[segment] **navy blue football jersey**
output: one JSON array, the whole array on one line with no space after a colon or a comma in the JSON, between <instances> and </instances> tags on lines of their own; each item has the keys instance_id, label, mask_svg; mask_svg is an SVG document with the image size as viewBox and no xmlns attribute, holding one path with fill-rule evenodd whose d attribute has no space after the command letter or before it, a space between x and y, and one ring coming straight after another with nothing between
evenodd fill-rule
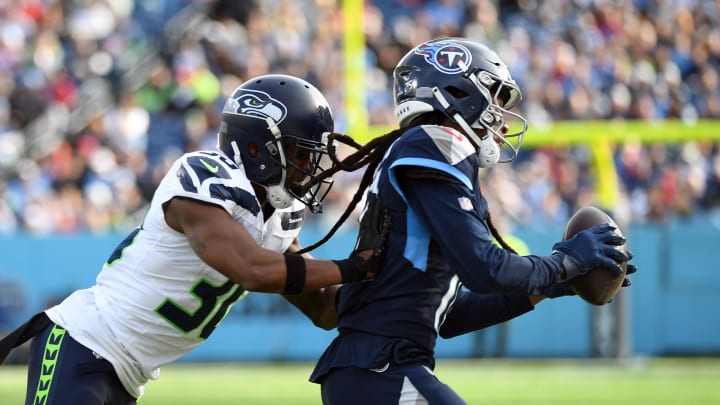
<instances>
[{"instance_id":1,"label":"navy blue football jersey","mask_svg":"<svg viewBox=\"0 0 720 405\"><path fill-rule=\"evenodd\" d=\"M433 364L434 347L438 334L449 337L501 322L531 310L528 295L539 295L556 281L557 263L540 257L516 255L497 246L493 241L487 222L488 207L478 184L479 167L478 156L472 144L456 130L439 126L420 126L408 130L391 146L376 172L369 192L376 195L366 201L376 200L389 215L390 223L383 265L374 281L346 284L341 288L338 300L338 336L320 360L311 380L318 381L332 368L350 366L369 368L383 367L386 362Z\"/></svg>"}]
</instances>

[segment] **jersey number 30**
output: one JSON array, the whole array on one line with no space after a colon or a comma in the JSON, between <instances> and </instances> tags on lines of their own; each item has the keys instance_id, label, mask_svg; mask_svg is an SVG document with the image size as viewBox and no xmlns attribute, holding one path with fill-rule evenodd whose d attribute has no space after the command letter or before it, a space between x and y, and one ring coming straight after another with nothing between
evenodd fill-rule
<instances>
[{"instance_id":1,"label":"jersey number 30","mask_svg":"<svg viewBox=\"0 0 720 405\"><path fill-rule=\"evenodd\" d=\"M181 332L186 334L204 325L198 336L202 339L207 339L227 313L229 307L239 299L245 292L238 285L228 281L216 287L203 279L193 287L189 293L200 301L200 307L193 312L189 311L170 298L166 298L154 311ZM135 228L116 248L107 260L109 267L122 258L123 250L133 243L141 228ZM222 296L227 296L218 303Z\"/></svg>"},{"instance_id":2,"label":"jersey number 30","mask_svg":"<svg viewBox=\"0 0 720 405\"><path fill-rule=\"evenodd\" d=\"M228 281L219 286L210 285L206 280L202 280L189 292L201 301L201 305L195 312L191 313L168 297L163 303L156 308L156 312L166 319L168 322L184 333L188 333L205 324L199 336L202 339L207 339L215 329L217 325L224 317L229 307L240 298L245 291L231 281ZM233 290L218 306L218 298Z\"/></svg>"}]
</instances>

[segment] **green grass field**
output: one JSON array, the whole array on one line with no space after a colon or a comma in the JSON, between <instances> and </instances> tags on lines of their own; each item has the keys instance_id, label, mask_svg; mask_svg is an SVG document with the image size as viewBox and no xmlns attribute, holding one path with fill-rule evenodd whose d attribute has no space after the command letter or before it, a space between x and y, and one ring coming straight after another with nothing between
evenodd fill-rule
<instances>
[{"instance_id":1,"label":"green grass field","mask_svg":"<svg viewBox=\"0 0 720 405\"><path fill-rule=\"evenodd\" d=\"M720 358L664 359L637 359L617 361L570 360L440 360L435 373L464 397L469 404L600 404L604 405L639 404L676 404L681 405L720 404ZM179 364L163 368L161 379L149 384L146 394L138 403L143 405L228 404L258 405L263 404L319 404L319 386L306 381L312 367L312 363L270 364L229 363L225 364ZM24 396L25 368L18 366L1 366L0 371L0 405L21 404Z\"/></svg>"}]
</instances>

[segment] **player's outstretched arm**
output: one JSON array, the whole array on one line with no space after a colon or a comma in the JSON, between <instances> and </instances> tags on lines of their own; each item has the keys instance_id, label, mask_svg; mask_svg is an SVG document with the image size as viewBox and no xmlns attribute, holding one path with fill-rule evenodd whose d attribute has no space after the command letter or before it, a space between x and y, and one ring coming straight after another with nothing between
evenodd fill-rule
<instances>
[{"instance_id":1,"label":"player's outstretched arm","mask_svg":"<svg viewBox=\"0 0 720 405\"><path fill-rule=\"evenodd\" d=\"M291 303L310 319L314 325L326 330L331 330L337 326L337 317L336 298L340 285L335 285L295 295L282 295Z\"/></svg>"},{"instance_id":2,"label":"player's outstretched arm","mask_svg":"<svg viewBox=\"0 0 720 405\"><path fill-rule=\"evenodd\" d=\"M349 281L360 280L366 276L367 268L362 268L364 263L355 259L339 260L335 261L306 259L296 255L285 255L262 248L257 243L242 225L233 220L229 214L218 206L192 199L176 197L165 204L165 217L169 226L179 232L185 234L194 252L206 263L245 289L251 291L292 294L296 294Z\"/></svg>"},{"instance_id":3,"label":"player's outstretched arm","mask_svg":"<svg viewBox=\"0 0 720 405\"><path fill-rule=\"evenodd\" d=\"M629 259L627 255L616 248L625 242L623 237L607 226L582 231L571 240L564 241L555 245L556 252L549 256L520 256L505 252L492 242L492 237L485 223L483 201L464 183L455 180L451 177L442 173L430 176L427 171L419 173L403 167L395 169L397 181L408 204L435 240L447 261L457 273L466 288L479 293L508 293L535 296L547 295L555 283L569 280L579 275L587 273L592 267L604 267L614 271L622 271L618 263ZM461 233L447 230L463 230Z\"/></svg>"},{"instance_id":4,"label":"player's outstretched arm","mask_svg":"<svg viewBox=\"0 0 720 405\"><path fill-rule=\"evenodd\" d=\"M340 285L335 285L310 291L295 295L282 295L291 303L310 319L314 325L326 330L330 330L336 327L337 323L337 315L336 298ZM300 250L299 240L296 238L287 250L287 253L294 253ZM309 258L313 258L309 253L305 253L302 257Z\"/></svg>"}]
</instances>

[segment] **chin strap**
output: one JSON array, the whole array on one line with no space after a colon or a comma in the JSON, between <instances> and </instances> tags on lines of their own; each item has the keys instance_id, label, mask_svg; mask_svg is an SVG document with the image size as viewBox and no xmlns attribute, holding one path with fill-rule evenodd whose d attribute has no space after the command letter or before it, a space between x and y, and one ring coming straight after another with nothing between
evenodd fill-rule
<instances>
[{"instance_id":1,"label":"chin strap","mask_svg":"<svg viewBox=\"0 0 720 405\"><path fill-rule=\"evenodd\" d=\"M499 162L500 158L500 147L495 141L492 136L486 136L481 139L478 154L480 158L480 166L484 168L489 168L493 166Z\"/></svg>"},{"instance_id":2,"label":"chin strap","mask_svg":"<svg viewBox=\"0 0 720 405\"><path fill-rule=\"evenodd\" d=\"M267 193L267 200L274 208L278 209L282 209L287 208L291 206L294 199L284 188L278 185L274 185L266 187Z\"/></svg>"},{"instance_id":3,"label":"chin strap","mask_svg":"<svg viewBox=\"0 0 720 405\"><path fill-rule=\"evenodd\" d=\"M241 154L238 146L236 141L232 141L230 144L234 154L233 157L233 161L234 161L236 165L241 166L242 164Z\"/></svg>"},{"instance_id":4,"label":"chin strap","mask_svg":"<svg viewBox=\"0 0 720 405\"><path fill-rule=\"evenodd\" d=\"M271 118L267 116L266 121L268 125L268 130L274 135L274 140L269 142L265 145L268 151L273 155L278 155L280 161L281 171L281 178L277 184L266 186L268 202L276 209L282 209L291 207L294 197L288 193L285 186L287 173L286 166L286 158L284 153L284 149L282 145L282 134L279 129L276 122Z\"/></svg>"}]
</instances>

